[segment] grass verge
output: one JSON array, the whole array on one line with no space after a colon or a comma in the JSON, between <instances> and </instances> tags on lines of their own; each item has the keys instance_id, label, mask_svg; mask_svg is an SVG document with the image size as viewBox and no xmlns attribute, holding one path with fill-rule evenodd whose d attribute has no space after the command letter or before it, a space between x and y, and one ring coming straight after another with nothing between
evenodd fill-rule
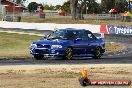
<instances>
[{"instance_id":1,"label":"grass verge","mask_svg":"<svg viewBox=\"0 0 132 88\"><path fill-rule=\"evenodd\" d=\"M32 42L36 40L41 38L41 36L30 35L24 34L9 33L4 32L0 32L0 57L11 57L9 58L14 57L30 57L29 51L29 47Z\"/></svg>"},{"instance_id":2,"label":"grass verge","mask_svg":"<svg viewBox=\"0 0 132 88\"><path fill-rule=\"evenodd\" d=\"M22 22L26 22L35 23L33 22L38 23L51 23L66 24L90 24L99 25L103 24L110 25L115 25L128 26L132 26L132 22L121 22L120 20L114 21L116 20L95 20L97 19L93 20L90 19L86 20L72 20L71 17L63 16L65 17L57 17L51 16L47 17L44 19L40 19L39 17L35 17L31 16L32 17L27 16L29 17L24 17L22 18Z\"/></svg>"}]
</instances>

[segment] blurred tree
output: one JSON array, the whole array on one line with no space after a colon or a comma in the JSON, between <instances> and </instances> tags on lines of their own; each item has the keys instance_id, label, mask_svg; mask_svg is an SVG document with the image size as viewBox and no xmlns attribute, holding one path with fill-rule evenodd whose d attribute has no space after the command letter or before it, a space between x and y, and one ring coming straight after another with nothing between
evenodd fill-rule
<instances>
[{"instance_id":1,"label":"blurred tree","mask_svg":"<svg viewBox=\"0 0 132 88\"><path fill-rule=\"evenodd\" d=\"M22 2L22 0L16 0L17 5L18 4L21 4Z\"/></svg>"},{"instance_id":2,"label":"blurred tree","mask_svg":"<svg viewBox=\"0 0 132 88\"><path fill-rule=\"evenodd\" d=\"M88 10L85 10L89 13L99 13L99 4L96 2L89 2L91 3L87 3ZM87 8L86 7L86 9L87 9Z\"/></svg>"},{"instance_id":3,"label":"blurred tree","mask_svg":"<svg viewBox=\"0 0 132 88\"><path fill-rule=\"evenodd\" d=\"M58 5L55 6L57 11L59 9L63 6L59 5Z\"/></svg>"},{"instance_id":4,"label":"blurred tree","mask_svg":"<svg viewBox=\"0 0 132 88\"><path fill-rule=\"evenodd\" d=\"M108 13L110 9L113 9L115 5L115 0L101 0L101 4L102 10L106 13Z\"/></svg>"},{"instance_id":5,"label":"blurred tree","mask_svg":"<svg viewBox=\"0 0 132 88\"><path fill-rule=\"evenodd\" d=\"M45 5L44 8L44 10L54 10L54 7L52 5L48 6L50 5Z\"/></svg>"},{"instance_id":6,"label":"blurred tree","mask_svg":"<svg viewBox=\"0 0 132 88\"><path fill-rule=\"evenodd\" d=\"M128 11L128 2L125 0L115 0L115 4L114 8L116 9L118 13L126 11Z\"/></svg>"},{"instance_id":7,"label":"blurred tree","mask_svg":"<svg viewBox=\"0 0 132 88\"><path fill-rule=\"evenodd\" d=\"M72 19L76 20L77 19L81 20L84 19L83 14L84 11L86 11L86 8L87 4L93 3L97 0L70 0L71 6L71 11ZM88 8L89 8L89 7L88 6Z\"/></svg>"},{"instance_id":8,"label":"blurred tree","mask_svg":"<svg viewBox=\"0 0 132 88\"><path fill-rule=\"evenodd\" d=\"M48 6L50 7L50 10L54 10L54 6L52 5Z\"/></svg>"},{"instance_id":9,"label":"blurred tree","mask_svg":"<svg viewBox=\"0 0 132 88\"><path fill-rule=\"evenodd\" d=\"M70 2L71 1L69 1L65 2L62 6L61 9L64 9L66 11L64 12L71 13Z\"/></svg>"},{"instance_id":10,"label":"blurred tree","mask_svg":"<svg viewBox=\"0 0 132 88\"><path fill-rule=\"evenodd\" d=\"M108 13L110 9L111 9L115 8L118 12L125 12L123 11L128 10L128 2L125 0L101 0L101 7L104 12Z\"/></svg>"},{"instance_id":11,"label":"blurred tree","mask_svg":"<svg viewBox=\"0 0 132 88\"><path fill-rule=\"evenodd\" d=\"M43 10L44 10L44 8L42 4L38 4L39 7L40 5L40 9Z\"/></svg>"},{"instance_id":12,"label":"blurred tree","mask_svg":"<svg viewBox=\"0 0 132 88\"><path fill-rule=\"evenodd\" d=\"M23 4L23 2L27 1L25 0L16 0L16 3L19 4Z\"/></svg>"},{"instance_id":13,"label":"blurred tree","mask_svg":"<svg viewBox=\"0 0 132 88\"><path fill-rule=\"evenodd\" d=\"M38 4L36 2L32 2L28 4L28 8L30 12L32 12L36 10L37 10Z\"/></svg>"}]
</instances>

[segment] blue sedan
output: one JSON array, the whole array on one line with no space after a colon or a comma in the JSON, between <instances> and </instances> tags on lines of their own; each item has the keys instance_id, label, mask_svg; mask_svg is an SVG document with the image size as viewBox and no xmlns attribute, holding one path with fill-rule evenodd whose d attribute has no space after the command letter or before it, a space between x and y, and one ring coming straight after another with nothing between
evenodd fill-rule
<instances>
[{"instance_id":1,"label":"blue sedan","mask_svg":"<svg viewBox=\"0 0 132 88\"><path fill-rule=\"evenodd\" d=\"M46 58L44 57L47 56L60 56L64 58L64 59L68 59L68 60L73 58L73 56L81 56L97 58L101 58L101 57L105 51L105 44L104 39L100 38L96 38L89 30L81 29L77 29L68 28L64 29L59 29L55 31L46 37L43 38L43 39L35 41L31 44L30 48L30 52L34 57L37 60Z\"/></svg>"}]
</instances>

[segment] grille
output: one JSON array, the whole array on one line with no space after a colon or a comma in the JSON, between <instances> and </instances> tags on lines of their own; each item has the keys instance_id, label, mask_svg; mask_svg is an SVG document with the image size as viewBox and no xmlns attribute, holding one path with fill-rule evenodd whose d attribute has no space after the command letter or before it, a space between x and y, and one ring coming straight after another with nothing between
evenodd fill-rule
<instances>
[{"instance_id":1,"label":"grille","mask_svg":"<svg viewBox=\"0 0 132 88\"><path fill-rule=\"evenodd\" d=\"M38 44L37 43L37 48L51 48L50 45Z\"/></svg>"},{"instance_id":2,"label":"grille","mask_svg":"<svg viewBox=\"0 0 132 88\"><path fill-rule=\"evenodd\" d=\"M49 50L48 49L40 50L36 49L35 52L36 53L41 53L44 54L42 53L48 54L49 52Z\"/></svg>"}]
</instances>

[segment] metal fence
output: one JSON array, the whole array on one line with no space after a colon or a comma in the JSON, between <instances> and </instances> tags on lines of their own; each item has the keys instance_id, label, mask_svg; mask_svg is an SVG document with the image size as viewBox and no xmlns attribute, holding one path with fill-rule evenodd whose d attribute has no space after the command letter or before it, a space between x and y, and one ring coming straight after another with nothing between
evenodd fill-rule
<instances>
[{"instance_id":1,"label":"metal fence","mask_svg":"<svg viewBox=\"0 0 132 88\"><path fill-rule=\"evenodd\" d=\"M121 14L85 14L84 17L85 20L90 20L103 21L111 21L109 20L113 21L117 21L121 20L122 17ZM131 19L132 19L132 18L131 17Z\"/></svg>"},{"instance_id":2,"label":"metal fence","mask_svg":"<svg viewBox=\"0 0 132 88\"><path fill-rule=\"evenodd\" d=\"M121 14L113 14L115 15L111 14L83 14L84 18L84 20L90 20L103 21L107 21L112 20L113 21L117 21L121 20L122 17ZM49 18L47 17L58 18L71 18L71 14L70 16L69 14L65 16L61 16L57 13L46 13L46 17ZM24 17L29 16L38 17L39 15L39 13L23 13L22 16L26 16ZM132 17L131 18L132 20Z\"/></svg>"},{"instance_id":3,"label":"metal fence","mask_svg":"<svg viewBox=\"0 0 132 88\"><path fill-rule=\"evenodd\" d=\"M84 20L95 20L99 22L102 21L121 21L122 19L122 18L121 14L117 14L113 15L109 14L83 14L84 18ZM57 13L55 13L47 12L45 15L46 18L69 18L70 20L71 16L70 14L69 16L69 14L65 16L61 16ZM15 14L15 16L29 17L33 17L38 18L40 17L39 13L33 13L26 12L19 14ZM132 17L130 18L129 18L131 21L132 22ZM7 14L11 16L13 15L11 14Z\"/></svg>"}]
</instances>

